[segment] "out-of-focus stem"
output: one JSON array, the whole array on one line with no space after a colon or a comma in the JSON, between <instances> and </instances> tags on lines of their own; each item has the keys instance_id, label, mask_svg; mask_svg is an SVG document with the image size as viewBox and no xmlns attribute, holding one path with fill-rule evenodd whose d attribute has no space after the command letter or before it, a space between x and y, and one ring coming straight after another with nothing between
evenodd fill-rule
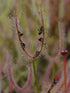
<instances>
[{"instance_id":1,"label":"out-of-focus stem","mask_svg":"<svg viewBox=\"0 0 70 93\"><path fill-rule=\"evenodd\" d=\"M1 85L2 75L3 63L1 60L0 67L0 93L1 93L1 87L2 89Z\"/></svg>"},{"instance_id":2,"label":"out-of-focus stem","mask_svg":"<svg viewBox=\"0 0 70 93\"><path fill-rule=\"evenodd\" d=\"M33 60L33 69L35 81L36 86L37 90L37 93L41 93L39 92L39 88L38 81L36 71L35 62Z\"/></svg>"},{"instance_id":3,"label":"out-of-focus stem","mask_svg":"<svg viewBox=\"0 0 70 93\"><path fill-rule=\"evenodd\" d=\"M64 17L65 15L65 0L60 0L59 11L59 17L61 21Z\"/></svg>"},{"instance_id":4,"label":"out-of-focus stem","mask_svg":"<svg viewBox=\"0 0 70 93\"><path fill-rule=\"evenodd\" d=\"M1 68L0 71L0 93L1 93L1 77L2 79L1 74Z\"/></svg>"},{"instance_id":5,"label":"out-of-focus stem","mask_svg":"<svg viewBox=\"0 0 70 93\"><path fill-rule=\"evenodd\" d=\"M9 68L8 74L9 76L11 85L9 86L12 86L21 93L22 91L23 93L26 89L27 91L27 89L30 85L32 80L32 70L31 65L29 65L28 70L28 78L26 83L23 88L20 88L16 83L13 77L12 72L11 65Z\"/></svg>"}]
</instances>

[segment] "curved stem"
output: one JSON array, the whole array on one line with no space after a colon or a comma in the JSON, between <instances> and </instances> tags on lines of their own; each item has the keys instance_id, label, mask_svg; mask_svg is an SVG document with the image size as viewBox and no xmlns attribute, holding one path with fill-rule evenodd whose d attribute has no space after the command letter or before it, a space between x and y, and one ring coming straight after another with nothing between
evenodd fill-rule
<instances>
[{"instance_id":1,"label":"curved stem","mask_svg":"<svg viewBox=\"0 0 70 93\"><path fill-rule=\"evenodd\" d=\"M24 51L26 55L33 59L37 58L40 54L43 48L44 42L44 23L42 11L41 12L41 16L42 28L43 26L42 31L43 32L42 37L43 39L41 43L41 47L38 54L33 55L33 56L29 54L25 48L24 49L23 44L20 34L19 36L20 31L19 26L19 21L17 17L17 11L15 6L15 12L14 10L15 14L15 23L16 27L19 40L22 50Z\"/></svg>"},{"instance_id":2,"label":"curved stem","mask_svg":"<svg viewBox=\"0 0 70 93\"><path fill-rule=\"evenodd\" d=\"M23 92L31 85L32 77L32 70L31 65L29 65L28 70L28 79L26 83L23 88L20 88L16 83L13 77L12 72L11 65L9 68L8 73L10 80L11 83L12 81L12 84L16 90L20 91L18 92Z\"/></svg>"},{"instance_id":3,"label":"curved stem","mask_svg":"<svg viewBox=\"0 0 70 93\"><path fill-rule=\"evenodd\" d=\"M36 71L35 62L33 60L33 69L35 81L36 86L37 90L37 93L41 93L39 92L39 88L38 81Z\"/></svg>"}]
</instances>

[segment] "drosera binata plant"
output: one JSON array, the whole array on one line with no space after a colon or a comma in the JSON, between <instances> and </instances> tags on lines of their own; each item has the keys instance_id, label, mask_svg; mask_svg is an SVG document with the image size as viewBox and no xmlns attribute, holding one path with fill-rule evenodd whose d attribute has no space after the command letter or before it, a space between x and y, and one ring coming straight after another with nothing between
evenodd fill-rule
<instances>
[{"instance_id":1,"label":"drosera binata plant","mask_svg":"<svg viewBox=\"0 0 70 93\"><path fill-rule=\"evenodd\" d=\"M8 50L7 57L7 61L8 65L7 63L4 69L5 70L9 69L8 70L8 74L9 82L9 93L13 93L13 88L14 88L20 92L24 92L27 88L28 90L28 88L31 84L32 78L32 70L30 62L27 66L28 70L28 78L26 83L23 88L20 88L16 83L13 77L12 70L12 61L11 56L9 51Z\"/></svg>"},{"instance_id":2,"label":"drosera binata plant","mask_svg":"<svg viewBox=\"0 0 70 93\"><path fill-rule=\"evenodd\" d=\"M58 23L58 27L59 31L58 29L59 33L59 49L57 55L54 57L50 56L47 50L45 48L44 50L44 54L48 59L51 63L50 64L47 69L45 75L45 79L43 80L47 81L50 73L53 67L54 62L59 62L59 60L61 56L61 52L59 52L63 49L64 45L63 47L64 43L64 37L62 29L62 22L60 20Z\"/></svg>"},{"instance_id":3,"label":"drosera binata plant","mask_svg":"<svg viewBox=\"0 0 70 93\"><path fill-rule=\"evenodd\" d=\"M15 16L15 23L16 27L19 40L22 50L26 53L25 54L33 60L33 68L35 80L37 91L37 93L41 93L39 91L38 79L37 78L36 72L35 61L34 61L40 54L42 50L44 43L44 23L42 11L41 12L41 24L42 24L39 30L38 34L39 36L42 35L38 40L40 43L41 41L41 47L39 51L37 50L35 54L33 56L28 53L26 49L26 44L23 42L22 41L21 37L23 36L23 32L22 34L19 28L19 21L17 17L17 10L15 6L15 12L14 10ZM19 90L21 90L16 87L15 88ZM15 86L15 85L14 84L14 86Z\"/></svg>"},{"instance_id":4,"label":"drosera binata plant","mask_svg":"<svg viewBox=\"0 0 70 93\"><path fill-rule=\"evenodd\" d=\"M5 75L5 73L6 75L8 71L9 86L9 92L7 93L13 93L13 88L17 89L19 92L23 92L27 89L29 89L27 88L31 85L32 77L32 68L30 62L27 66L28 70L28 78L26 83L23 88L20 88L16 83L13 77L12 70L12 59L9 51L7 51L6 56L7 54L6 58L6 61L4 65L2 61L1 60L0 67L0 93L3 91L1 89L3 88L1 86L2 80Z\"/></svg>"},{"instance_id":5,"label":"drosera binata plant","mask_svg":"<svg viewBox=\"0 0 70 93\"><path fill-rule=\"evenodd\" d=\"M27 88L28 90L28 88L31 84L32 78L32 71L31 64L29 64L28 69L28 79L26 83L23 88L20 88L16 83L14 79L12 74L12 70L11 66L9 66L8 75L9 75L10 87L14 87L14 88L20 92L24 92ZM10 90L10 93L12 93L12 90L13 88Z\"/></svg>"},{"instance_id":6,"label":"drosera binata plant","mask_svg":"<svg viewBox=\"0 0 70 93\"><path fill-rule=\"evenodd\" d=\"M42 12L41 10L41 19L42 25L39 30L39 33L37 34L41 35L42 33L42 37L37 40L41 41L41 49L39 51L37 50L35 55L31 56L27 51L27 50L25 49L26 45L24 42L23 43L21 37L23 36L23 32L22 34L19 28L19 22L17 14L17 11L15 7L15 23L17 31L20 44L22 49L26 54L28 56L33 59L37 58L41 52L43 47L44 41L44 22Z\"/></svg>"},{"instance_id":7,"label":"drosera binata plant","mask_svg":"<svg viewBox=\"0 0 70 93\"><path fill-rule=\"evenodd\" d=\"M43 36L38 39L42 44L41 43L41 47L40 51L36 51L36 54L33 56L30 55L26 50L26 44L23 42L22 41L21 37L23 36L23 32L22 34L19 28L19 21L17 17L17 10L15 7L15 22L18 35L19 40L21 47L26 54L28 56L33 59L33 67L35 80L37 89L37 93L41 93L39 91L38 79L37 78L35 65L34 60L35 59L39 56L42 50L44 42L44 23L42 12L41 13L41 19L42 25L40 29L39 28L39 33L37 34L41 35L42 33ZM64 38L63 25L62 21L60 21L58 22L59 34L59 51L56 57L54 57L54 58L50 56L46 50L44 52L47 58L51 61L52 61L51 65L49 66L45 75L45 79L46 77L45 81L48 80L48 77L52 68L55 61L60 59L61 55L60 51L62 51L62 50L64 46L63 47L64 43ZM65 62L64 64L64 75L65 73L64 78L65 82L63 81L61 85L63 88L64 83L65 85L65 93L67 93L66 90L67 92L66 84L66 80L67 82L66 77L66 73ZM54 77L53 83L48 91L48 93L49 93L54 86L54 84L55 86L57 82L55 78Z\"/></svg>"},{"instance_id":8,"label":"drosera binata plant","mask_svg":"<svg viewBox=\"0 0 70 93\"><path fill-rule=\"evenodd\" d=\"M48 49L44 49L44 53L43 53L47 58L50 62L50 63L45 73L43 83L45 82L46 86L48 82L47 82L49 78L49 76L53 67L55 62L58 64L60 62L61 52L60 52L64 47L64 32L63 27L63 23L60 19L59 22L57 19L58 23L58 27L59 37L59 47L58 52L55 57L50 56L47 50ZM50 92L52 88L53 89L52 85L53 87L53 84L51 84L50 88L49 87L48 92L50 90ZM54 81L54 77L53 79L52 83ZM54 69L55 69L55 68L54 67ZM58 82L57 81L57 83L58 83ZM48 87L48 86L47 85L47 87Z\"/></svg>"},{"instance_id":9,"label":"drosera binata plant","mask_svg":"<svg viewBox=\"0 0 70 93\"><path fill-rule=\"evenodd\" d=\"M2 21L3 19L3 23L2 23L0 23L1 31L1 36L2 40L0 43L1 46L1 44L5 43L4 47L6 47L6 44L12 51L16 51L14 50L19 47L16 39L14 38L15 31L15 26L17 30L18 31L16 31L19 41L21 48L18 49L18 57L16 57L16 55L17 53L13 52L13 53L11 52L12 55L14 54L14 56L15 57L11 56L8 50L7 57L7 61L5 62L3 62L0 60L1 61L0 66L0 93L4 91L5 91L4 86L5 85L1 86L3 82L2 83L3 78L5 75L8 68L9 86L9 92L8 91L6 87L7 93L8 93L13 93L15 89L15 91L21 93L34 93L35 86L36 86L36 93L70 93L70 74L69 76L70 69L68 65L68 59L66 63L66 55L68 52L64 47L66 43L64 43L64 39L66 39L66 37L64 37L65 32L64 34L65 25L63 28L63 24L65 24L67 17L66 19L66 16L68 12L68 11L65 5L68 4L67 7L68 7L70 0L65 0L65 3L64 0L52 0L52 3L51 0L44 0L46 1L41 0L37 1L37 0L18 0L18 2L15 2L13 3L14 5L12 6L12 3L9 3L14 1L12 0L6 0L11 2L8 3L9 2L4 3L10 6L8 8L2 9L7 11L6 12L4 11L3 10L0 16L0 21ZM22 83L26 80L26 76L27 72L26 70L23 74L22 71L20 74L20 70L16 68L11 59L10 56L13 57L14 63L15 61L16 63L15 58L19 60L16 61L18 62L17 67L18 68L19 68L22 61L24 65L26 63L25 59L28 62L27 65L25 65L28 69L28 77L26 83L23 87L20 87ZM10 19L12 16L12 20L14 22L14 27L12 25L11 28L13 29L11 29L14 33L11 33L10 32L10 36L8 32L5 33L6 38L5 36L6 41L4 43L3 40L4 41L2 37L3 34L2 31L4 32L8 29L5 29L6 26L4 22L8 21L7 17L9 16ZM18 6L19 7L14 9L15 18L14 18L13 17L13 13L11 9L10 11L11 5L12 9L15 4ZM38 60L35 62L36 59L39 58L39 57L41 53L43 49L43 54L45 55L40 57L43 59ZM16 81L15 83L16 79L18 82L19 78L23 78L19 75L26 74L24 75L24 79L20 79L20 80L17 85ZM35 80L33 82L35 85L31 85L32 81L32 74L34 73L34 78ZM38 7L41 7L45 10L40 12L37 10L41 9ZM11 47L15 42L17 44L15 48L13 47ZM9 37L12 42L8 45L7 43L9 42ZM15 79L14 75L18 75L16 74L19 73L18 77L16 78ZM16 73L12 70L14 70L13 66L17 70ZM60 21L56 22L57 16ZM20 15L21 13L18 14L18 12L24 12L22 13L24 14ZM25 69L22 65L21 69L23 70ZM0 10L2 5L2 3L1 2L0 5ZM4 52L4 57L0 57L0 59L4 58L5 53ZM49 62L49 66L48 64L45 63L46 61ZM33 55L29 52L32 52L32 54L34 50L34 54ZM64 60L64 64L60 61ZM23 28L26 31L22 32ZM11 38L10 38L11 34L12 34L13 37ZM9 22L8 24L7 22L7 28L9 28L8 26ZM45 74L43 78L44 70L45 72ZM37 79L37 74L40 77L38 78ZM42 81L46 83L41 84ZM4 2L6 1L4 0L0 0ZM49 41L48 39L49 35L50 35ZM35 47L34 45L31 45L36 43ZM63 56L63 60L61 56L61 54ZM67 26L67 30L69 27L70 26ZM23 53L23 52L26 54L25 56ZM44 60L45 56L47 58ZM43 13L43 12L45 12L44 16ZM5 27L3 27L3 24L4 24ZM38 34L35 32L38 31ZM31 64L33 67L33 69L32 69ZM10 15L11 13L12 15L11 17ZM66 29L66 33L68 32ZM59 39L58 41L58 37L59 35ZM33 73L32 70L35 71ZM41 4L37 3L40 2ZM4 20L5 18L7 20ZM47 29L46 30L46 31L43 30ZM56 39L53 38L57 37L56 38ZM40 43L37 43L38 41ZM28 59L29 57L30 59L30 60ZM37 63L40 62L40 64ZM39 75L43 74L42 75L42 76ZM57 13L54 12L56 11ZM57 26L58 23L58 28ZM58 33L56 32L59 31ZM39 38L36 37L38 36ZM46 47L49 46L51 47ZM35 67L38 66L37 68ZM39 72L36 71L38 70ZM32 3L30 2L32 1ZM44 2L44 6L43 4ZM58 7L58 11L57 9ZM26 10L26 14L25 12ZM66 11L66 15L65 13ZM30 32L29 30L30 28ZM50 32L51 30L51 34ZM30 42L29 40L30 38ZM37 42L35 41L37 40ZM12 43L13 41L14 43ZM36 51L35 49L36 47ZM54 56L55 54L55 58ZM41 63L42 61L42 65ZM48 67L46 66L48 65ZM40 80L40 84L39 82ZM19 83L19 87L18 85ZM42 6L39 6L40 5ZM22 10L23 8L23 11ZM11 24L11 21L10 23ZM39 24L40 23L42 24ZM60 30L57 30L58 29ZM39 67L41 68L38 68ZM46 72L45 70L46 69ZM43 89L44 88L46 89Z\"/></svg>"},{"instance_id":10,"label":"drosera binata plant","mask_svg":"<svg viewBox=\"0 0 70 93\"><path fill-rule=\"evenodd\" d=\"M41 43L41 47L40 50L36 50L35 54L33 55L32 55L29 53L28 52L26 48L26 42L25 44L22 40L22 36L24 36L24 33L21 32L19 26L19 24L20 26L18 17L17 13L17 9L16 6L14 10L16 11L14 11L15 17L15 23L16 27L19 40L22 50L24 51L27 56L31 58L32 61L33 59L33 66L35 81L36 83L37 93L41 93L39 91L38 79L37 78L36 72L35 61L34 61L40 54L42 50L44 43L44 23L42 11L41 12L41 27L40 27L38 35L40 36L41 34L41 37L37 40ZM45 80L44 81L48 80L49 75L51 71L51 70L53 67L54 62L59 60L61 56L61 53L60 53L62 50L64 46L63 47L64 43L64 38L63 33L64 35L62 24L64 24L60 21L58 21L59 35L59 49L58 53L56 57L51 57L48 53L48 51L46 51L46 48L44 52L46 56L48 59L48 60L52 61L51 65L49 66L45 75ZM24 90L22 89L16 85L12 76L12 72L10 68L9 70L9 75L10 79L13 83L13 85L18 91L22 92ZM54 83L59 83L55 81L57 80L54 78L50 88L48 91L49 93L51 90L51 88L55 87L53 86L57 84ZM65 90L66 92L66 80L65 78L65 82L64 84L64 80L61 85L61 87L62 85L63 87L65 83ZM66 73L65 70L65 68L64 69L64 75ZM65 66L65 64L64 62L64 68ZM65 75L63 76L66 78Z\"/></svg>"}]
</instances>

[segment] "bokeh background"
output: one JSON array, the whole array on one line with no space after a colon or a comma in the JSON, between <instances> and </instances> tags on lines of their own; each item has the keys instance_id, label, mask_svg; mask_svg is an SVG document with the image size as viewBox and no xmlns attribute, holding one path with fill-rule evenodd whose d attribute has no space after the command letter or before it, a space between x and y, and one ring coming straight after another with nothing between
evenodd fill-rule
<instances>
[{"instance_id":1,"label":"bokeh background","mask_svg":"<svg viewBox=\"0 0 70 93\"><path fill-rule=\"evenodd\" d=\"M62 21L64 25L63 32L65 41L64 44L63 48L67 49L69 52L67 56L68 68L70 68L70 31L70 0L0 0L0 65L3 64L3 67L1 68L4 68L4 65L8 63L6 62L7 58L7 51L9 51L10 55L13 58L9 60L13 61L12 62L13 74L15 80L17 84L21 87L26 83L28 74L28 70L27 68L28 62L32 62L33 60L27 56L21 48L18 38L16 29L15 25L14 16L14 7L17 6L17 12L20 25L21 32L24 34L22 38L26 45L27 45L26 50L31 54L33 54L37 51L35 50L40 48L40 42L37 40L41 37L38 34L38 30L40 29L41 23L41 19L40 10L42 9L44 19L45 37L44 47L42 51L42 52L39 57L35 59L36 68L37 72L38 79L41 93L45 93L45 86L48 86L45 84L44 86L43 81L44 80L43 78L46 71L47 67L51 62L47 58L45 54L44 49L45 48L52 57L55 57L57 54L59 50L59 34L58 21L60 20ZM9 93L9 83L7 70L6 68L6 73L2 76L1 85L1 93ZM32 83L28 90L27 90L23 93L36 93L36 89L35 84L34 77L33 75ZM57 65L55 62L56 69L55 67L56 70L60 68L63 64L63 62L61 58ZM13 88L13 93L20 93L14 89ZM50 79L52 79L52 73L51 71Z\"/></svg>"}]
</instances>

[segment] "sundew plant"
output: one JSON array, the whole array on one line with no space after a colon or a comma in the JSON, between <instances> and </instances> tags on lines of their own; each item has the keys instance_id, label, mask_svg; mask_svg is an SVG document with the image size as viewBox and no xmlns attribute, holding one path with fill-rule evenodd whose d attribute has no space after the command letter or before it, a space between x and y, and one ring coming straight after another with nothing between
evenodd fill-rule
<instances>
[{"instance_id":1,"label":"sundew plant","mask_svg":"<svg viewBox=\"0 0 70 93\"><path fill-rule=\"evenodd\" d=\"M0 0L0 93L70 93L70 0Z\"/></svg>"}]
</instances>

